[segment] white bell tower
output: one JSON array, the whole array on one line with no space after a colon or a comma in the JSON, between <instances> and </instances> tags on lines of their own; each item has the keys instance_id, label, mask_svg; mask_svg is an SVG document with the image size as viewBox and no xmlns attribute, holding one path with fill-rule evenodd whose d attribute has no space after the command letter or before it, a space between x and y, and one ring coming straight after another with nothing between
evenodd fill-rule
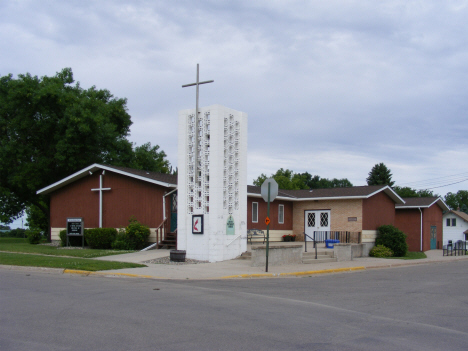
<instances>
[{"instance_id":1,"label":"white bell tower","mask_svg":"<svg viewBox=\"0 0 468 351\"><path fill-rule=\"evenodd\" d=\"M178 250L186 250L186 257L199 260L206 260L213 262L236 258L247 249L247 159L247 114L219 105L198 108L198 101L195 109L179 111L178 156Z\"/></svg>"}]
</instances>

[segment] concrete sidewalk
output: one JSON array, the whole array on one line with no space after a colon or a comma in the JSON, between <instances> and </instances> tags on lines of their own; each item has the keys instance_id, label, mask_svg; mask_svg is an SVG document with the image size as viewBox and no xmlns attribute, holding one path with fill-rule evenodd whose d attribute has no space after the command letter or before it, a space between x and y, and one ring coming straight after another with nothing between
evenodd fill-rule
<instances>
[{"instance_id":1,"label":"concrete sidewalk","mask_svg":"<svg viewBox=\"0 0 468 351\"><path fill-rule=\"evenodd\" d=\"M418 260L386 259L372 258L373 257L356 258L352 261L342 262L332 262L316 264L302 264L279 266L270 266L268 272L265 272L265 267L250 267L250 260L236 259L222 262L190 264L152 264L143 262L169 256L169 250L151 250L149 251L102 257L98 259L103 260L129 262L145 264L149 267L96 272L91 274L95 274L110 276L120 276L139 277L159 279L209 279L283 277L306 276L320 274L355 271L370 269L395 267L448 262L462 260L468 260L468 256L443 256L442 250L432 250L426 252L427 258ZM65 270L66 273L90 274L89 272Z\"/></svg>"}]
</instances>

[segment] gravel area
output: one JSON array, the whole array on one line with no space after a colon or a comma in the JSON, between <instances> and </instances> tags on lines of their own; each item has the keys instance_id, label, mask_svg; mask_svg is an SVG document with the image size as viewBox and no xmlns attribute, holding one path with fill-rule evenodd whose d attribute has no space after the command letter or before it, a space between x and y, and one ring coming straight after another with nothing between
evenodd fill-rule
<instances>
[{"instance_id":1,"label":"gravel area","mask_svg":"<svg viewBox=\"0 0 468 351\"><path fill-rule=\"evenodd\" d=\"M160 264L179 265L196 264L209 263L209 261L203 261L185 258L185 262L178 262L170 261L170 257L168 256L151 260L145 261L142 263Z\"/></svg>"}]
</instances>

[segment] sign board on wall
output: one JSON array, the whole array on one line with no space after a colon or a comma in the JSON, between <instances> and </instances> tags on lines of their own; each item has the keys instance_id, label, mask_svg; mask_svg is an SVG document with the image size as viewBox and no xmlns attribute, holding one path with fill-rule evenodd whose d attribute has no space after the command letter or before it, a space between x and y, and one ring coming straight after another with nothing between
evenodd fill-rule
<instances>
[{"instance_id":1,"label":"sign board on wall","mask_svg":"<svg viewBox=\"0 0 468 351\"><path fill-rule=\"evenodd\" d=\"M202 215L192 215L192 234L203 234L203 222L204 216Z\"/></svg>"},{"instance_id":2,"label":"sign board on wall","mask_svg":"<svg viewBox=\"0 0 468 351\"><path fill-rule=\"evenodd\" d=\"M235 233L235 224L234 219L232 215L231 214L228 218L226 226L226 234L229 235L234 235Z\"/></svg>"}]
</instances>

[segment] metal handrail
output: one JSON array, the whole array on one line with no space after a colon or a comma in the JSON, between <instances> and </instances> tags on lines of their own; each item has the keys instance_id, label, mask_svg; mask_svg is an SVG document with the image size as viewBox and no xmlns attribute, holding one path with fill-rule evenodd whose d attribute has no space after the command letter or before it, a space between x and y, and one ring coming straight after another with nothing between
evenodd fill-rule
<instances>
[{"instance_id":1,"label":"metal handrail","mask_svg":"<svg viewBox=\"0 0 468 351\"><path fill-rule=\"evenodd\" d=\"M316 260L318 255L317 251L317 248L315 238L315 231L314 234L314 238L310 237L309 235L304 232L303 231L304 236L305 248L305 252L307 252L307 242L306 237L309 237L314 243L315 254L315 258Z\"/></svg>"}]
</instances>

